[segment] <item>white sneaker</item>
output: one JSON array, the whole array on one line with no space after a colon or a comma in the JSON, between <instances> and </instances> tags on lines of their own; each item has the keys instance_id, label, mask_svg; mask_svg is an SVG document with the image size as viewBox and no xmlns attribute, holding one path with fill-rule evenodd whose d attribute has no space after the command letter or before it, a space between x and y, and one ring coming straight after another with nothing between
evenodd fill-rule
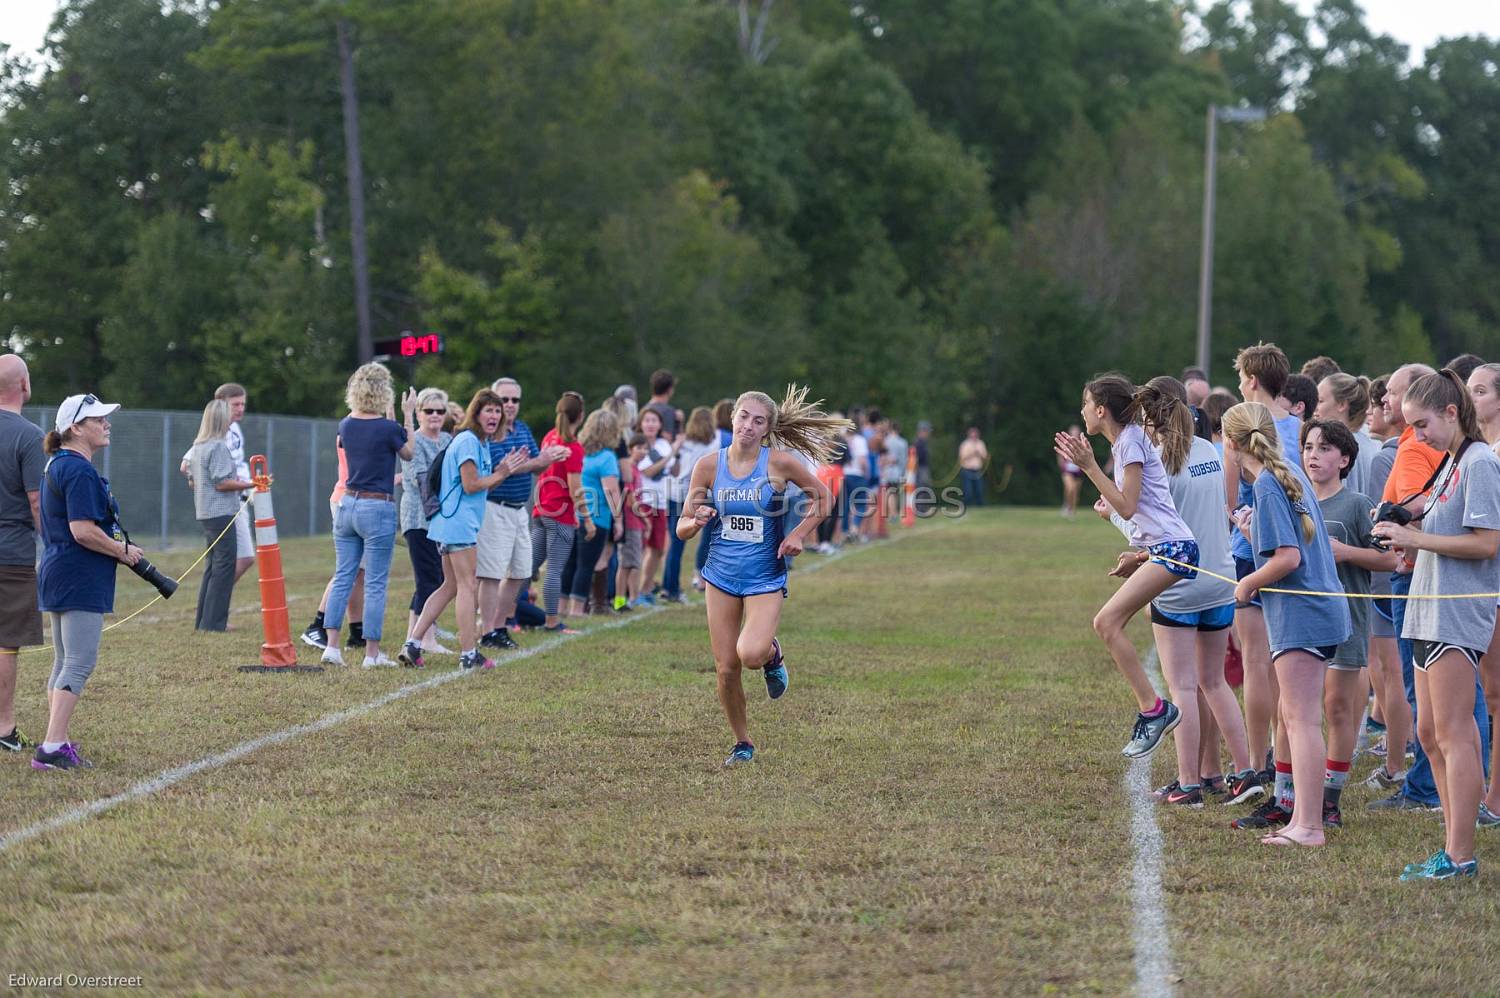
<instances>
[{"instance_id":1,"label":"white sneaker","mask_svg":"<svg viewBox=\"0 0 1500 998\"><path fill-rule=\"evenodd\" d=\"M422 645L422 651L427 654L446 655L450 655L455 654L453 650L444 646L434 641L430 646L426 644Z\"/></svg>"},{"instance_id":2,"label":"white sneaker","mask_svg":"<svg viewBox=\"0 0 1500 998\"><path fill-rule=\"evenodd\" d=\"M343 667L345 664L340 649L331 645L324 650L319 662L325 665Z\"/></svg>"},{"instance_id":3,"label":"white sneaker","mask_svg":"<svg viewBox=\"0 0 1500 998\"><path fill-rule=\"evenodd\" d=\"M397 663L382 652L374 657L366 656L363 661L363 668L367 669L378 668L393 668L399 666Z\"/></svg>"},{"instance_id":4,"label":"white sneaker","mask_svg":"<svg viewBox=\"0 0 1500 998\"><path fill-rule=\"evenodd\" d=\"M441 641L449 641L457 639L457 634L453 632L440 627L434 626L433 630L433 634L435 638Z\"/></svg>"}]
</instances>

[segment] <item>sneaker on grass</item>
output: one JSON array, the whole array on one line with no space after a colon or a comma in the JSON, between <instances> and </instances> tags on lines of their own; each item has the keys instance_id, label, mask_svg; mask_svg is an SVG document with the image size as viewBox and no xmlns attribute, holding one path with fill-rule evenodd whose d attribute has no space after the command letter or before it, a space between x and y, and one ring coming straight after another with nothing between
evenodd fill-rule
<instances>
[{"instance_id":1,"label":"sneaker on grass","mask_svg":"<svg viewBox=\"0 0 1500 998\"><path fill-rule=\"evenodd\" d=\"M425 661L422 648L418 642L408 640L404 643L398 655L398 659L403 666L410 668L425 668Z\"/></svg>"},{"instance_id":2,"label":"sneaker on grass","mask_svg":"<svg viewBox=\"0 0 1500 998\"><path fill-rule=\"evenodd\" d=\"M754 745L748 742L737 742L733 748L731 753L724 761L723 768L732 768L753 761L754 753Z\"/></svg>"},{"instance_id":3,"label":"sneaker on grass","mask_svg":"<svg viewBox=\"0 0 1500 998\"><path fill-rule=\"evenodd\" d=\"M1231 821L1231 827L1235 829L1269 829L1290 823L1292 815L1284 810L1273 800L1266 800L1253 813Z\"/></svg>"},{"instance_id":4,"label":"sneaker on grass","mask_svg":"<svg viewBox=\"0 0 1500 998\"><path fill-rule=\"evenodd\" d=\"M505 628L497 628L482 635L479 641L480 646L493 648L503 651L515 650L520 647L511 635L509 630Z\"/></svg>"},{"instance_id":5,"label":"sneaker on grass","mask_svg":"<svg viewBox=\"0 0 1500 998\"><path fill-rule=\"evenodd\" d=\"M1154 717L1138 714L1132 732L1131 739L1122 750L1122 754L1128 758L1142 758L1150 755L1158 746L1165 735L1176 727L1181 718L1180 710L1172 703L1164 701L1162 713Z\"/></svg>"},{"instance_id":6,"label":"sneaker on grass","mask_svg":"<svg viewBox=\"0 0 1500 998\"><path fill-rule=\"evenodd\" d=\"M459 668L464 671L481 670L489 670L494 668L494 663L476 649L472 651L463 653L459 659Z\"/></svg>"},{"instance_id":7,"label":"sneaker on grass","mask_svg":"<svg viewBox=\"0 0 1500 998\"><path fill-rule=\"evenodd\" d=\"M78 768L91 768L93 764L80 756L75 746L70 743L64 743L56 752L48 752L38 746L30 766L36 770L70 770Z\"/></svg>"},{"instance_id":8,"label":"sneaker on grass","mask_svg":"<svg viewBox=\"0 0 1500 998\"><path fill-rule=\"evenodd\" d=\"M1500 815L1493 811L1482 802L1479 807L1476 823L1476 828L1488 828L1500 826Z\"/></svg>"},{"instance_id":9,"label":"sneaker on grass","mask_svg":"<svg viewBox=\"0 0 1500 998\"><path fill-rule=\"evenodd\" d=\"M785 693L789 683L789 675L783 657L779 640L773 637L773 659L762 669L770 699L778 699Z\"/></svg>"},{"instance_id":10,"label":"sneaker on grass","mask_svg":"<svg viewBox=\"0 0 1500 998\"><path fill-rule=\"evenodd\" d=\"M327 646L324 650L320 658L321 664L328 666L343 667L345 664L342 654L338 648L334 646Z\"/></svg>"},{"instance_id":11,"label":"sneaker on grass","mask_svg":"<svg viewBox=\"0 0 1500 998\"><path fill-rule=\"evenodd\" d=\"M1478 869L1477 858L1461 864L1456 864L1445 851L1440 851L1423 864L1408 865L1399 878L1402 882L1426 880L1472 879L1477 877Z\"/></svg>"},{"instance_id":12,"label":"sneaker on grass","mask_svg":"<svg viewBox=\"0 0 1500 998\"><path fill-rule=\"evenodd\" d=\"M1375 769L1364 781L1364 785L1368 788L1378 790L1388 790L1403 786L1406 774L1405 770L1393 775L1388 773L1383 763Z\"/></svg>"},{"instance_id":13,"label":"sneaker on grass","mask_svg":"<svg viewBox=\"0 0 1500 998\"><path fill-rule=\"evenodd\" d=\"M383 668L393 668L397 667L399 663L382 652L375 656L366 656L363 660L362 667L366 669Z\"/></svg>"},{"instance_id":14,"label":"sneaker on grass","mask_svg":"<svg viewBox=\"0 0 1500 998\"><path fill-rule=\"evenodd\" d=\"M1409 797L1403 791L1400 790L1388 797L1375 800L1366 804L1367 810L1388 812L1415 811L1429 813L1440 811L1440 806L1426 804Z\"/></svg>"},{"instance_id":15,"label":"sneaker on grass","mask_svg":"<svg viewBox=\"0 0 1500 998\"><path fill-rule=\"evenodd\" d=\"M1184 788L1179 785L1159 800L1163 805L1180 806L1200 810L1203 806L1204 800L1201 786L1194 786L1190 788Z\"/></svg>"},{"instance_id":16,"label":"sneaker on grass","mask_svg":"<svg viewBox=\"0 0 1500 998\"><path fill-rule=\"evenodd\" d=\"M1265 784L1260 773L1253 769L1248 769L1237 774L1229 781L1225 792L1226 798L1223 803L1227 805L1241 804L1265 793Z\"/></svg>"},{"instance_id":17,"label":"sneaker on grass","mask_svg":"<svg viewBox=\"0 0 1500 998\"><path fill-rule=\"evenodd\" d=\"M28 738L16 727L7 735L0 736L0 750L18 752L37 747L37 743Z\"/></svg>"},{"instance_id":18,"label":"sneaker on grass","mask_svg":"<svg viewBox=\"0 0 1500 998\"><path fill-rule=\"evenodd\" d=\"M307 627L301 634L301 639L306 645L320 649L327 648L326 631L316 622Z\"/></svg>"}]
</instances>

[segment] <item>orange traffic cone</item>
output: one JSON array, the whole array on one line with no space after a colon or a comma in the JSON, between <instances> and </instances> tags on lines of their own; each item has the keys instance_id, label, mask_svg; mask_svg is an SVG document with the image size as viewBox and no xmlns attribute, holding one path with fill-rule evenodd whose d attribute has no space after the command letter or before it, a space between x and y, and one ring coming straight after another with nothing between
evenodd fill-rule
<instances>
[{"instance_id":1,"label":"orange traffic cone","mask_svg":"<svg viewBox=\"0 0 1500 998\"><path fill-rule=\"evenodd\" d=\"M282 565L271 494L272 479L268 471L266 458L261 454L250 459L251 478L256 487L252 496L256 542L257 564L260 582L263 627L265 640L261 647L261 666L241 666L239 671L270 672L322 672L322 666L299 666L291 636Z\"/></svg>"},{"instance_id":2,"label":"orange traffic cone","mask_svg":"<svg viewBox=\"0 0 1500 998\"><path fill-rule=\"evenodd\" d=\"M904 497L905 503L901 517L901 526L906 527L912 527L915 523L915 505L914 501L917 457L916 449L913 444L908 450L907 464L904 481Z\"/></svg>"}]
</instances>

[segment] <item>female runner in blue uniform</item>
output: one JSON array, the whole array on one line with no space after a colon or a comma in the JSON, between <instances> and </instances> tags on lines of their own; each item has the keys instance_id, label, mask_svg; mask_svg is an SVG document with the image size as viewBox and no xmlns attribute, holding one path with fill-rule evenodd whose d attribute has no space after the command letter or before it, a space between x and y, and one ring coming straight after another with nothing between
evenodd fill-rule
<instances>
[{"instance_id":1,"label":"female runner in blue uniform","mask_svg":"<svg viewBox=\"0 0 1500 998\"><path fill-rule=\"evenodd\" d=\"M776 633L787 588L786 558L801 553L805 540L832 511L833 497L793 450L826 464L850 422L826 414L805 401L806 389L791 385L779 406L761 392L746 392L734 403L731 444L699 459L692 471L685 508L675 527L679 539L690 540L707 526L712 544L703 570L712 653L716 667L718 696L737 743L723 765L729 767L753 760L754 748L748 732L741 668L762 669L770 698L777 699L785 692L789 677ZM788 483L796 485L812 503L795 530L785 531L785 491Z\"/></svg>"}]
</instances>

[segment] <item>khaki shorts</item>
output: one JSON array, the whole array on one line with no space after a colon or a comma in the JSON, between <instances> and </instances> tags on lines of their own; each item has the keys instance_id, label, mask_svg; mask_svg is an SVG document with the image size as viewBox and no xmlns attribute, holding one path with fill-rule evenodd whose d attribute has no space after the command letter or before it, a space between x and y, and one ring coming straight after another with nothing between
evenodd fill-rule
<instances>
[{"instance_id":1,"label":"khaki shorts","mask_svg":"<svg viewBox=\"0 0 1500 998\"><path fill-rule=\"evenodd\" d=\"M640 529L627 528L618 546L619 567L625 569L637 569L641 567L645 531Z\"/></svg>"},{"instance_id":2,"label":"khaki shorts","mask_svg":"<svg viewBox=\"0 0 1500 998\"><path fill-rule=\"evenodd\" d=\"M12 649L43 644L42 620L38 605L37 577L33 567L0 565L0 648Z\"/></svg>"},{"instance_id":3,"label":"khaki shorts","mask_svg":"<svg viewBox=\"0 0 1500 998\"><path fill-rule=\"evenodd\" d=\"M236 559L247 559L256 557L256 548L252 533L253 505L240 510L236 522L235 530L236 538Z\"/></svg>"},{"instance_id":4,"label":"khaki shorts","mask_svg":"<svg viewBox=\"0 0 1500 998\"><path fill-rule=\"evenodd\" d=\"M530 518L525 508L514 508L486 500L485 514L477 542L477 578L494 580L529 579L532 573L532 547L530 529Z\"/></svg>"}]
</instances>

